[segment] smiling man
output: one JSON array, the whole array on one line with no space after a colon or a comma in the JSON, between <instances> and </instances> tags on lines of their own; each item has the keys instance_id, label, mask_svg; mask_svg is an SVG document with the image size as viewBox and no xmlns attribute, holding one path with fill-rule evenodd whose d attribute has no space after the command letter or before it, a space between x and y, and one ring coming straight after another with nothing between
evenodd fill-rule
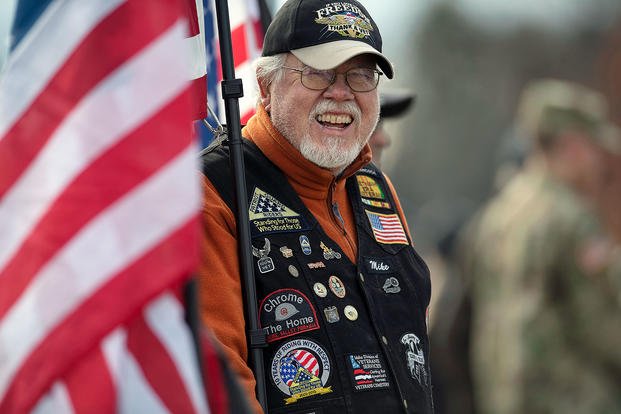
<instances>
[{"instance_id":1,"label":"smiling man","mask_svg":"<svg viewBox=\"0 0 621 414\"><path fill-rule=\"evenodd\" d=\"M277 13L265 36L263 54L255 67L261 94L256 113L243 130L247 190L260 324L268 343L264 352L267 405L270 413L428 413L432 412L426 313L430 295L428 268L415 251L400 204L390 180L372 163L368 140L378 122L380 107L377 86L381 75L393 78L392 64L382 53L382 42L378 27L358 1L289 0ZM255 394L255 377L248 365L248 350L237 251L236 226L226 143L212 147L202 158L205 177L203 263L200 273L201 314L204 322L211 327L230 360L257 411L261 412Z\"/></svg>"}]
</instances>

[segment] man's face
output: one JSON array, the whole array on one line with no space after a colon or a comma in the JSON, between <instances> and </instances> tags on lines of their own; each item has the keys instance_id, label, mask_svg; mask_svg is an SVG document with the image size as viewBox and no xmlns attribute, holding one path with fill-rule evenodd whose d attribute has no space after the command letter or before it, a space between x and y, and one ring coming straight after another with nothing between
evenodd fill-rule
<instances>
[{"instance_id":1,"label":"man's face","mask_svg":"<svg viewBox=\"0 0 621 414\"><path fill-rule=\"evenodd\" d=\"M312 162L337 174L347 167L358 155L368 140L378 120L379 112L379 98L377 89L367 92L354 92L347 86L343 73L349 69L364 67L375 68L375 61L371 56L361 55L351 59L336 68L338 75L335 83L321 91L311 90L302 85L299 72L284 69L283 77L271 84L263 101L274 125L303 155ZM284 65L288 67L301 69L305 66L294 56L289 54Z\"/></svg>"}]
</instances>

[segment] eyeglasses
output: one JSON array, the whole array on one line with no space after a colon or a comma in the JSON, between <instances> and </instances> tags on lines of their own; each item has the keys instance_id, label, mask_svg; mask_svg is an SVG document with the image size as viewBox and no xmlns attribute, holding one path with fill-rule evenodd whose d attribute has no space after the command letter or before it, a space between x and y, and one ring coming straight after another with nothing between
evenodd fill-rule
<instances>
[{"instance_id":1,"label":"eyeglasses","mask_svg":"<svg viewBox=\"0 0 621 414\"><path fill-rule=\"evenodd\" d=\"M370 68L352 68L343 73L347 85L355 92L368 92L373 90L378 86L380 76L384 74L378 70ZM319 70L308 67L301 69L284 66L282 68L294 71L300 73L301 82L304 87L311 90L325 90L335 82L338 74L334 69L330 70Z\"/></svg>"}]
</instances>

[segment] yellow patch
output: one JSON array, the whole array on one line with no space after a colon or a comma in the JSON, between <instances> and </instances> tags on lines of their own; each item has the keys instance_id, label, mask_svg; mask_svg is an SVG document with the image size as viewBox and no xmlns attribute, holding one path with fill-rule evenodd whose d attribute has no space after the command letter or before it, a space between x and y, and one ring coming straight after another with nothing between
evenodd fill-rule
<instances>
[{"instance_id":1,"label":"yellow patch","mask_svg":"<svg viewBox=\"0 0 621 414\"><path fill-rule=\"evenodd\" d=\"M361 197L383 200L385 199L384 193L377 182L373 178L363 175L356 176Z\"/></svg>"}]
</instances>

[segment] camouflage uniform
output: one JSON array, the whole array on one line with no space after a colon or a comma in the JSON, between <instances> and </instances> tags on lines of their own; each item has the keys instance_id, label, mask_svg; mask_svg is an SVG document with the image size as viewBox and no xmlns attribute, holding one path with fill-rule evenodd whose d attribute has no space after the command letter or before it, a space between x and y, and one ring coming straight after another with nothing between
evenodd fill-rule
<instances>
[{"instance_id":1,"label":"camouflage uniform","mask_svg":"<svg viewBox=\"0 0 621 414\"><path fill-rule=\"evenodd\" d=\"M533 158L479 214L467 230L466 267L473 309L471 340L471 356L476 405L481 413L499 414L546 413L621 413L621 261L619 251L600 227L596 214L570 187L554 177L537 157Z\"/></svg>"}]
</instances>

